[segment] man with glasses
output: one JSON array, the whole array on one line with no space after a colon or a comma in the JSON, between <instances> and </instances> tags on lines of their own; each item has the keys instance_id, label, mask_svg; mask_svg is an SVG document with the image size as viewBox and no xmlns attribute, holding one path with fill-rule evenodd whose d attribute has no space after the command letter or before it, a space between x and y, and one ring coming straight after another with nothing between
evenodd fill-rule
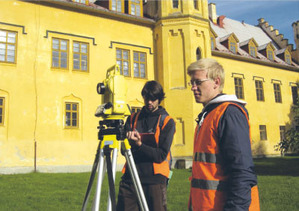
<instances>
[{"instance_id":1,"label":"man with glasses","mask_svg":"<svg viewBox=\"0 0 299 211\"><path fill-rule=\"evenodd\" d=\"M257 184L257 178L254 171L254 166L251 151L251 145L250 128L247 110L245 108L245 102L237 99L236 95L227 95L222 93L224 85L225 74L222 66L216 60L207 58L196 61L188 67L188 73L191 78L190 85L194 95L195 101L204 105L203 110L198 116L194 139L193 163L192 167L191 188L189 202L189 210L198 211L205 211L209 210L220 211L260 211Z\"/></svg>"},{"instance_id":2,"label":"man with glasses","mask_svg":"<svg viewBox=\"0 0 299 211\"><path fill-rule=\"evenodd\" d=\"M136 166L147 202L150 211L167 211L166 194L166 186L170 173L171 158L170 149L175 131L175 122L168 114L164 108L160 104L165 96L162 86L157 81L148 81L144 86L141 93L145 105L140 112L135 113L128 117L125 126L127 130L127 137L129 140L132 147L132 152ZM137 197L130 173L125 167L123 170L124 174L120 183L117 208L118 211L136 211L140 210Z\"/></svg>"}]
</instances>

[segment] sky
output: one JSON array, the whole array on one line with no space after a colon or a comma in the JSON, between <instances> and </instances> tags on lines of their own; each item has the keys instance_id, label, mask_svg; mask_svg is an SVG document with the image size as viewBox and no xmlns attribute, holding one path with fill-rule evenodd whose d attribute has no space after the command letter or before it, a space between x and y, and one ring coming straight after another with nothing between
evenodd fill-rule
<instances>
[{"instance_id":1,"label":"sky","mask_svg":"<svg viewBox=\"0 0 299 211\"><path fill-rule=\"evenodd\" d=\"M208 0L209 3L215 3L217 15L225 15L226 17L234 20L243 21L248 24L254 25L258 25L258 19L262 18L274 27L272 28L278 30L280 34L283 34L285 39L288 39L290 44L294 44L294 48L296 47L294 43L294 34L292 26L292 23L299 21L299 0Z\"/></svg>"}]
</instances>

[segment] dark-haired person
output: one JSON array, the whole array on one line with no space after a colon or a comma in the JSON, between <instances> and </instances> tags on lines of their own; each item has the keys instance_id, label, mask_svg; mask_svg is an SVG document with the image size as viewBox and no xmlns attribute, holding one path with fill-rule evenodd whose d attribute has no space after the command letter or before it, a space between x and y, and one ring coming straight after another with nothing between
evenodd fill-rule
<instances>
[{"instance_id":1,"label":"dark-haired person","mask_svg":"<svg viewBox=\"0 0 299 211\"><path fill-rule=\"evenodd\" d=\"M135 113L128 117L125 126L128 132L127 137L129 140L132 147L132 153L147 202L150 211L167 211L166 190L166 186L170 171L170 149L175 131L175 122L168 114L164 108L160 104L165 96L162 86L156 81L148 81L144 86L141 93L145 105L140 112ZM117 211L139 211L138 199L135 190L129 171L124 168L123 170L124 174L120 183L117 207ZM149 136L144 136L145 133Z\"/></svg>"}]
</instances>

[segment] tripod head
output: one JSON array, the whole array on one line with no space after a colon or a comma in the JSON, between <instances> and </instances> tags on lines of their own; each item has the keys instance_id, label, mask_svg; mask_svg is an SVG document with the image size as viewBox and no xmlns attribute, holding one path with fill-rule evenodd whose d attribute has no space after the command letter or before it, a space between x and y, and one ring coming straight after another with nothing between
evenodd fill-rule
<instances>
[{"instance_id":1,"label":"tripod head","mask_svg":"<svg viewBox=\"0 0 299 211\"><path fill-rule=\"evenodd\" d=\"M105 119L123 119L131 114L129 107L126 103L127 85L126 85L124 76L120 74L120 70L118 65L115 65L107 70L106 79L102 83L98 83L97 90L98 94L102 95L102 100L103 104L99 106L96 111L95 116L104 118Z\"/></svg>"}]
</instances>

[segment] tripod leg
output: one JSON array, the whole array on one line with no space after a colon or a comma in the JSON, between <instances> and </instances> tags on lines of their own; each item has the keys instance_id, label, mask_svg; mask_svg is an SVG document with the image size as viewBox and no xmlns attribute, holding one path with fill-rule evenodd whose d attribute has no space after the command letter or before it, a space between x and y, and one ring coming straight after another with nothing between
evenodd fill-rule
<instances>
[{"instance_id":1,"label":"tripod leg","mask_svg":"<svg viewBox=\"0 0 299 211\"><path fill-rule=\"evenodd\" d=\"M89 182L85 196L84 203L83 201L82 211L85 211L86 209L87 204L90 194L91 188L93 183L97 168L98 168L100 152L101 142L100 142L98 146L96 155L93 165L91 175L89 181Z\"/></svg>"},{"instance_id":2,"label":"tripod leg","mask_svg":"<svg viewBox=\"0 0 299 211\"><path fill-rule=\"evenodd\" d=\"M115 179L116 169L117 161L118 149L116 148L113 149L112 162L112 166L113 180L115 183ZM107 211L111 211L112 209L111 203L110 190L109 191L108 198Z\"/></svg>"},{"instance_id":3,"label":"tripod leg","mask_svg":"<svg viewBox=\"0 0 299 211\"><path fill-rule=\"evenodd\" d=\"M102 149L101 148L100 155L98 170L98 182L97 184L95 197L94 204L93 206L95 211L98 211L99 209L100 201L101 189L103 181L104 175L104 150Z\"/></svg>"},{"instance_id":4,"label":"tripod leg","mask_svg":"<svg viewBox=\"0 0 299 211\"><path fill-rule=\"evenodd\" d=\"M133 156L130 149L126 149L125 151L125 155L131 176L133 182L137 195L140 206L142 211L149 211L146 200L141 184L137 171L134 161Z\"/></svg>"}]
</instances>

